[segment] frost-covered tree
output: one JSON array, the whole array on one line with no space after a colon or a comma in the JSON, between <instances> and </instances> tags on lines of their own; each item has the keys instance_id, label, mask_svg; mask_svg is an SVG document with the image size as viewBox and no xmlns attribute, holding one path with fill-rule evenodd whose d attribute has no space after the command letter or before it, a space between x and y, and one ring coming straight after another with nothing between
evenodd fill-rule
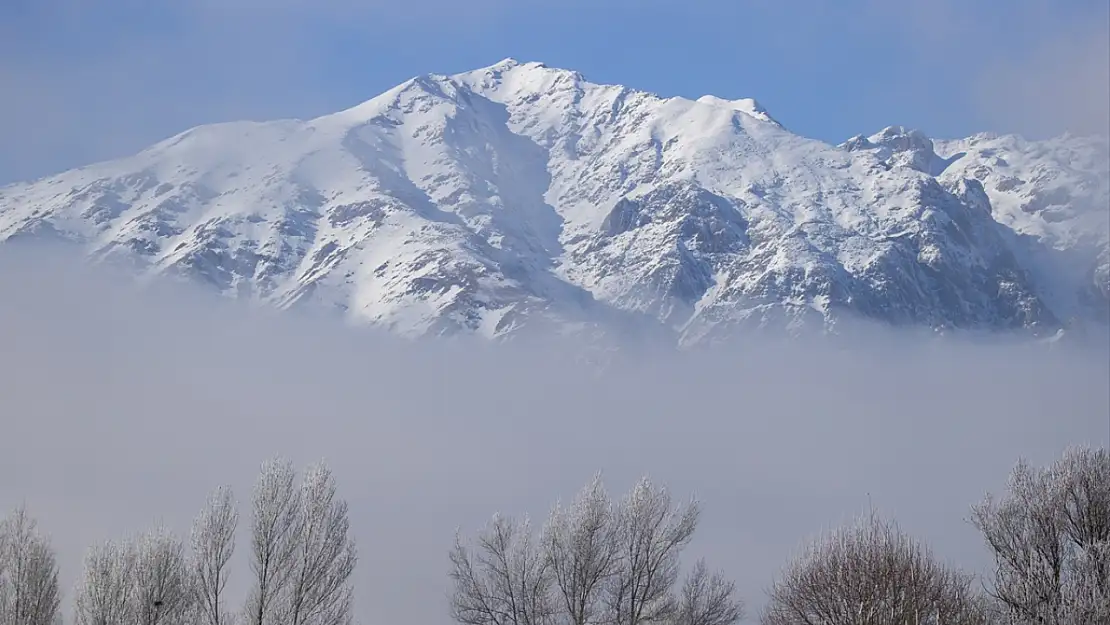
<instances>
[{"instance_id":1,"label":"frost-covered tree","mask_svg":"<svg viewBox=\"0 0 1110 625\"><path fill-rule=\"evenodd\" d=\"M454 587L451 597L452 616L463 625L547 625L553 622L556 610L552 594L553 580L552 569L546 556L536 543L528 518L519 522L497 514L479 533L472 545L465 544L459 535L450 554L452 568L450 574Z\"/></svg>"},{"instance_id":2,"label":"frost-covered tree","mask_svg":"<svg viewBox=\"0 0 1110 625\"><path fill-rule=\"evenodd\" d=\"M982 533L996 563L991 591L1006 622L1024 625L1087 625L1091 623L1110 623L1110 453L1105 449L1073 448L1049 468L1035 470L1022 460L1012 472L1007 494L999 500L989 496L973 509L972 522Z\"/></svg>"},{"instance_id":3,"label":"frost-covered tree","mask_svg":"<svg viewBox=\"0 0 1110 625\"><path fill-rule=\"evenodd\" d=\"M613 538L618 556L616 571L606 582L607 622L616 625L640 625L664 623L675 616L679 605L674 589L680 573L679 555L691 540L696 529L700 511L699 502L692 500L684 506L673 507L670 494L665 487L653 484L644 477L621 502L614 520Z\"/></svg>"},{"instance_id":4,"label":"frost-covered tree","mask_svg":"<svg viewBox=\"0 0 1110 625\"><path fill-rule=\"evenodd\" d=\"M191 534L191 573L194 586L196 608L202 625L229 625L234 621L226 603L225 592L229 577L228 564L235 550L235 535L239 518L233 494L229 487L221 487L211 495L203 510L194 521Z\"/></svg>"},{"instance_id":5,"label":"frost-covered tree","mask_svg":"<svg viewBox=\"0 0 1110 625\"><path fill-rule=\"evenodd\" d=\"M718 572L710 572L704 561L700 559L687 576L679 599L678 610L673 622L677 625L732 625L740 620L744 614L743 604L735 598L735 584Z\"/></svg>"},{"instance_id":6,"label":"frost-covered tree","mask_svg":"<svg viewBox=\"0 0 1110 625\"><path fill-rule=\"evenodd\" d=\"M194 590L182 540L160 527L141 536L133 545L134 555L131 581L134 585L132 612L133 618L131 622L137 625L191 625L191 621L195 615Z\"/></svg>"},{"instance_id":7,"label":"frost-covered tree","mask_svg":"<svg viewBox=\"0 0 1110 625\"><path fill-rule=\"evenodd\" d=\"M349 582L357 560L355 545L349 531L348 505L337 494L336 483L330 470L323 464L314 465L307 470L299 487L291 462L279 459L265 463L254 493L252 522L251 561L254 578L246 609L246 620L252 625L344 625L352 619L352 590Z\"/></svg>"},{"instance_id":8,"label":"frost-covered tree","mask_svg":"<svg viewBox=\"0 0 1110 625\"><path fill-rule=\"evenodd\" d=\"M85 560L84 574L78 583L75 599L75 612L77 625L192 625L195 619L194 589L182 541L164 528L159 527L134 539L107 543L91 549Z\"/></svg>"},{"instance_id":9,"label":"frost-covered tree","mask_svg":"<svg viewBox=\"0 0 1110 625\"><path fill-rule=\"evenodd\" d=\"M551 514L542 536L542 547L547 558L560 607L565 614L567 625L587 625L596 621L603 609L602 601L606 583L617 572L618 556L615 538L615 512L613 504L601 481L601 475L597 474L578 496L568 509L557 503Z\"/></svg>"},{"instance_id":10,"label":"frost-covered tree","mask_svg":"<svg viewBox=\"0 0 1110 625\"><path fill-rule=\"evenodd\" d=\"M296 485L296 476L291 462L278 458L264 464L255 488L252 504L251 565L253 576L251 589L247 602L245 618L248 625L285 625L285 593L294 572L294 564L297 553L297 535L300 507L300 492Z\"/></svg>"},{"instance_id":11,"label":"frost-covered tree","mask_svg":"<svg viewBox=\"0 0 1110 625\"><path fill-rule=\"evenodd\" d=\"M83 574L77 585L75 596L75 619L77 625L133 625L133 610L136 592L134 577L136 554L129 544L110 541L91 549L85 558Z\"/></svg>"},{"instance_id":12,"label":"frost-covered tree","mask_svg":"<svg viewBox=\"0 0 1110 625\"><path fill-rule=\"evenodd\" d=\"M537 540L527 522L517 523L499 515L468 545L458 538L451 553L452 609L455 620L466 625L730 625L739 619L741 605L734 597L734 586L717 574L710 574L702 563L694 567L683 588L676 588L680 573L679 557L695 531L700 508L696 501L675 507L667 490L644 479L615 506L597 475L567 508L557 504Z\"/></svg>"},{"instance_id":13,"label":"frost-covered tree","mask_svg":"<svg viewBox=\"0 0 1110 625\"><path fill-rule=\"evenodd\" d=\"M785 570L769 591L769 600L761 619L762 625L982 625L989 622L983 600L972 589L973 576L948 567L935 559L927 547L906 535L894 524L872 515L859 523L835 531L809 545Z\"/></svg>"},{"instance_id":14,"label":"frost-covered tree","mask_svg":"<svg viewBox=\"0 0 1110 625\"><path fill-rule=\"evenodd\" d=\"M25 508L21 507L0 522L0 625L53 625L59 617L60 595L56 558L48 539L39 531L36 521L29 516Z\"/></svg>"},{"instance_id":15,"label":"frost-covered tree","mask_svg":"<svg viewBox=\"0 0 1110 625\"><path fill-rule=\"evenodd\" d=\"M337 487L333 474L323 463L310 466L304 476L299 497L300 506L296 528L296 549L293 573L290 579L285 624L290 625L345 625L351 622L353 601L350 581L357 559L355 544L349 532L348 504L337 496Z\"/></svg>"}]
</instances>

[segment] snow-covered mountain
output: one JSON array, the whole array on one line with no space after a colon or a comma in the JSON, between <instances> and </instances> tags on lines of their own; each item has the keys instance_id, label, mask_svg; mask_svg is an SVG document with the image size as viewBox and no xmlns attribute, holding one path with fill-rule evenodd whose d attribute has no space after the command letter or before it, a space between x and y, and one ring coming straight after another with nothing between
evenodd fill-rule
<instances>
[{"instance_id":1,"label":"snow-covered mountain","mask_svg":"<svg viewBox=\"0 0 1110 625\"><path fill-rule=\"evenodd\" d=\"M1042 142L987 136L933 143L920 133L895 127L836 146L792 134L753 100L663 98L625 87L590 83L576 72L506 59L495 66L452 76L418 77L354 108L308 121L244 122L201 126L164 141L134 156L0 189L0 240L45 236L78 242L95 258L125 261L147 275L183 275L229 294L285 307L318 306L408 335L468 332L507 337L528 326L661 328L685 344L721 337L745 326L796 327L811 322L828 329L847 315L925 327L1053 330L1070 320L1105 321L1110 293L1108 238L1110 151L1105 140L1068 137Z\"/></svg>"},{"instance_id":2,"label":"snow-covered mountain","mask_svg":"<svg viewBox=\"0 0 1110 625\"><path fill-rule=\"evenodd\" d=\"M1045 141L1028 141L1016 136L976 135L966 139L933 142L918 131L893 126L870 137L855 137L842 146L848 149L869 151L893 167L908 167L935 176L946 188L953 189L966 180L979 181L988 197L993 218L1003 226L1008 243L1036 283L1039 296L1061 321L1071 322L1096 321L1105 324L1110 316L1110 146L1105 138L1065 136Z\"/></svg>"}]
</instances>

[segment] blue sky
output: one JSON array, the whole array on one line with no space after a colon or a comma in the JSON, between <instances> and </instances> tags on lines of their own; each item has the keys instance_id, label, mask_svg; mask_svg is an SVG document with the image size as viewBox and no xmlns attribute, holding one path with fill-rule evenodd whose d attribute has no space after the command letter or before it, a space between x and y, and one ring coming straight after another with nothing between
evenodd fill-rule
<instances>
[{"instance_id":1,"label":"blue sky","mask_svg":"<svg viewBox=\"0 0 1110 625\"><path fill-rule=\"evenodd\" d=\"M917 127L934 136L952 137L987 130L1042 136L1065 131L1105 131L1110 103L1110 8L1104 0L605 0L361 0L178 0L171 2L127 0L5 0L0 11L0 182L33 177L100 159L123 155L194 125L227 120L315 116L356 104L416 74L461 72L512 57L576 69L594 81L620 83L666 95L754 97L794 131L834 143L896 123Z\"/></svg>"}]
</instances>

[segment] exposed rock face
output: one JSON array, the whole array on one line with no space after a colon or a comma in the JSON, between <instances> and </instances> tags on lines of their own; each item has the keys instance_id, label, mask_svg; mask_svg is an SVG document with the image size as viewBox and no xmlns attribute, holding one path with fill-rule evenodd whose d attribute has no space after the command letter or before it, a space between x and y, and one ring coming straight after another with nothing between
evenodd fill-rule
<instances>
[{"instance_id":1,"label":"exposed rock face","mask_svg":"<svg viewBox=\"0 0 1110 625\"><path fill-rule=\"evenodd\" d=\"M611 327L655 327L685 344L714 339L745 327L831 327L845 315L939 328L1052 330L1075 318L1104 323L1110 300L1110 259L1106 231L1110 154L1105 141L1067 137L1042 143L982 135L959 141L932 141L919 132L897 127L835 147L791 134L753 100L666 99L624 87L592 84L575 72L509 60L471 73L416 78L354 108L314 120L221 124L193 129L127 158L0 189L0 240L47 236L76 241L95 258L122 260L147 273L182 275L229 294L281 306L318 306L408 335L468 332L503 338L533 324L583 330Z\"/></svg>"}]
</instances>

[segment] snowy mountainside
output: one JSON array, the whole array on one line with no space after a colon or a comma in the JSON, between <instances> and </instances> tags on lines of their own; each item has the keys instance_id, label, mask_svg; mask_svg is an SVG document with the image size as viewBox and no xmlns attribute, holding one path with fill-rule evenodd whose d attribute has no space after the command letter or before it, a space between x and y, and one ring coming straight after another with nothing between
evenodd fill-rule
<instances>
[{"instance_id":1,"label":"snowy mountainside","mask_svg":"<svg viewBox=\"0 0 1110 625\"><path fill-rule=\"evenodd\" d=\"M208 284L222 293L282 307L314 306L411 336L465 332L506 338L529 326L597 332L613 327L656 329L685 344L720 338L744 327L832 327L847 314L893 324L948 328L1051 330L1076 313L1077 293L1048 293L1057 273L1072 267L1047 264L1050 252L1106 243L1079 241L1085 226L1069 230L1050 212L1023 211L1030 200L1082 178L1093 203L1106 194L1105 153L1072 137L1045 144L1010 140L1023 157L1009 159L1018 172L1001 170L985 137L934 144L920 134L896 128L837 147L790 133L754 100L664 98L622 86L592 84L577 72L510 60L457 76L420 76L353 108L316 119L228 123L195 128L131 156L0 189L0 240L48 237L79 243L93 258L129 263L146 276L175 275ZM1074 271L1076 290L1092 284L1083 267ZM1073 166L1068 149L1086 154L1089 162ZM1024 180L1017 188L1005 176Z\"/></svg>"},{"instance_id":2,"label":"snowy mountainside","mask_svg":"<svg viewBox=\"0 0 1110 625\"><path fill-rule=\"evenodd\" d=\"M980 180L990 195L995 218L1028 240L1025 253L1036 257L1029 264L1045 275L1045 280L1066 285L1063 294L1049 295L1058 299L1073 296L1079 299L1069 304L1071 317L1094 316L1105 321L1110 315L1110 156L1110 145L1105 138L1064 137L1040 142L1029 142L1013 136L978 135L965 140L939 143L939 150L954 162L943 174L943 179L971 178Z\"/></svg>"},{"instance_id":3,"label":"snowy mountainside","mask_svg":"<svg viewBox=\"0 0 1110 625\"><path fill-rule=\"evenodd\" d=\"M856 137L843 144L849 151L869 150L891 167L907 167L931 174L949 189L973 179L981 184L989 199L992 217L1005 227L1009 246L1034 276L1040 297L1063 319L1083 321L1084 317L1105 323L1110 315L1110 142L1105 138L1064 136L1042 141L1029 141L1014 135L979 134L965 139L933 141L918 131L892 126L870 137Z\"/></svg>"}]
</instances>

